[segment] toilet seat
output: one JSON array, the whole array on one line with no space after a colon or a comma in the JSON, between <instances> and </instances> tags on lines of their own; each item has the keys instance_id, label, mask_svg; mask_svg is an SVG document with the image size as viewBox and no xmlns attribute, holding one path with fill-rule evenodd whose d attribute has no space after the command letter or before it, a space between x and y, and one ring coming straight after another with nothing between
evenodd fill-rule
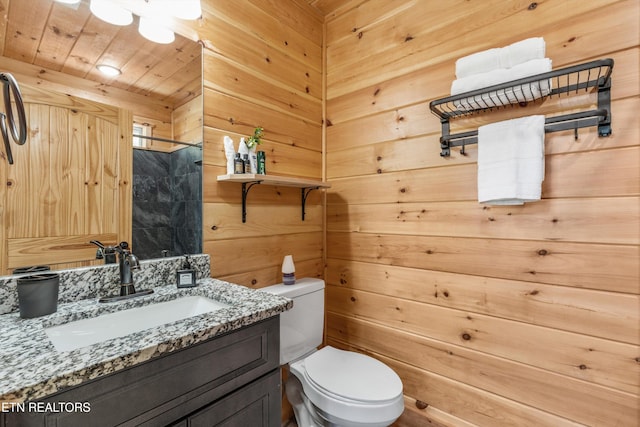
<instances>
[{"instance_id":1,"label":"toilet seat","mask_svg":"<svg viewBox=\"0 0 640 427\"><path fill-rule=\"evenodd\" d=\"M373 403L387 401L395 398L402 393L402 382L396 373L380 361L360 353L345 351L328 346L305 358L305 368L309 378L317 387L337 396L350 400L364 403L369 402Z\"/></svg>"},{"instance_id":2,"label":"toilet seat","mask_svg":"<svg viewBox=\"0 0 640 427\"><path fill-rule=\"evenodd\" d=\"M306 395L324 417L333 421L360 423L379 423L386 426L397 419L404 409L404 402L401 380L393 370L378 360L362 354L341 350L327 346L304 359L290 365L291 371L301 382Z\"/></svg>"}]
</instances>

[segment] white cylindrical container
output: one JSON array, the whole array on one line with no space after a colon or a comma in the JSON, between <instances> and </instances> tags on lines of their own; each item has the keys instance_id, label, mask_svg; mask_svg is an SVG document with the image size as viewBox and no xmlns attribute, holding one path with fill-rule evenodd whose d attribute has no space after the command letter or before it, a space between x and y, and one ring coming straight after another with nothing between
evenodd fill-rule
<instances>
[{"instance_id":1,"label":"white cylindrical container","mask_svg":"<svg viewBox=\"0 0 640 427\"><path fill-rule=\"evenodd\" d=\"M295 268L293 260L292 255L285 255L282 266L283 284L287 285L291 285L295 284L296 279L295 278Z\"/></svg>"}]
</instances>

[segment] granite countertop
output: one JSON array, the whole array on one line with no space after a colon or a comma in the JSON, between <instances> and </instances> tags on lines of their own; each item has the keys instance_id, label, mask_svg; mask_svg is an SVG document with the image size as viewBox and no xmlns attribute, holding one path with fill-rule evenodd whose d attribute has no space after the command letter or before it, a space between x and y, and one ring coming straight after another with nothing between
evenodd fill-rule
<instances>
[{"instance_id":1,"label":"granite countertop","mask_svg":"<svg viewBox=\"0 0 640 427\"><path fill-rule=\"evenodd\" d=\"M207 278L199 280L197 287L178 289L175 285L154 287L154 294L114 303L99 303L95 298L59 304L57 312L50 315L32 319L21 319L18 312L0 315L0 401L19 402L38 399L64 389L135 365L148 360L189 346L268 318L290 309L294 305L290 299L251 289L219 280ZM192 295L208 297L230 305L230 307L164 325L74 350L63 352L57 351L47 337L44 328L99 315Z\"/></svg>"}]
</instances>

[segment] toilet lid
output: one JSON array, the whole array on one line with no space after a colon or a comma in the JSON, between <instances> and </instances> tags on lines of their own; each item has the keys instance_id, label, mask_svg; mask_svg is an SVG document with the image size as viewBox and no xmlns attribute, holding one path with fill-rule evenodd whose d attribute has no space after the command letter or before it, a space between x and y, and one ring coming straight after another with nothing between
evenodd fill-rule
<instances>
[{"instance_id":1,"label":"toilet lid","mask_svg":"<svg viewBox=\"0 0 640 427\"><path fill-rule=\"evenodd\" d=\"M395 398L402 393L402 382L396 373L390 368L381 362L371 357L361 354L337 349L327 346L306 358L304 364L307 375L316 385L334 394L345 398L362 402L377 402L390 400Z\"/></svg>"}]
</instances>

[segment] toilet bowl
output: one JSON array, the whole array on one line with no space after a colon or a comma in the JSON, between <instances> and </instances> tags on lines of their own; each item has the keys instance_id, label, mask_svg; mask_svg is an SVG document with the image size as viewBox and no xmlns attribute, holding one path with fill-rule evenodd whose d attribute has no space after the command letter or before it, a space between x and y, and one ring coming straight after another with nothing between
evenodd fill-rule
<instances>
[{"instance_id":1,"label":"toilet bowl","mask_svg":"<svg viewBox=\"0 0 640 427\"><path fill-rule=\"evenodd\" d=\"M381 362L368 356L327 346L305 358L290 364L290 371L302 385L304 396L308 398L319 418L324 421L323 425L356 426L375 426L386 427L395 421L403 411L404 405L401 380L395 372Z\"/></svg>"},{"instance_id":2,"label":"toilet bowl","mask_svg":"<svg viewBox=\"0 0 640 427\"><path fill-rule=\"evenodd\" d=\"M401 380L393 370L378 360L363 354L327 346L317 350L322 341L324 306L324 281L317 279L300 279L293 286L275 285L260 290L294 299L294 308L280 315L281 329L281 365L288 364L290 374L285 385L286 395L293 408L299 427L333 426L356 427L385 427L393 423L404 411L404 400Z\"/></svg>"}]
</instances>

